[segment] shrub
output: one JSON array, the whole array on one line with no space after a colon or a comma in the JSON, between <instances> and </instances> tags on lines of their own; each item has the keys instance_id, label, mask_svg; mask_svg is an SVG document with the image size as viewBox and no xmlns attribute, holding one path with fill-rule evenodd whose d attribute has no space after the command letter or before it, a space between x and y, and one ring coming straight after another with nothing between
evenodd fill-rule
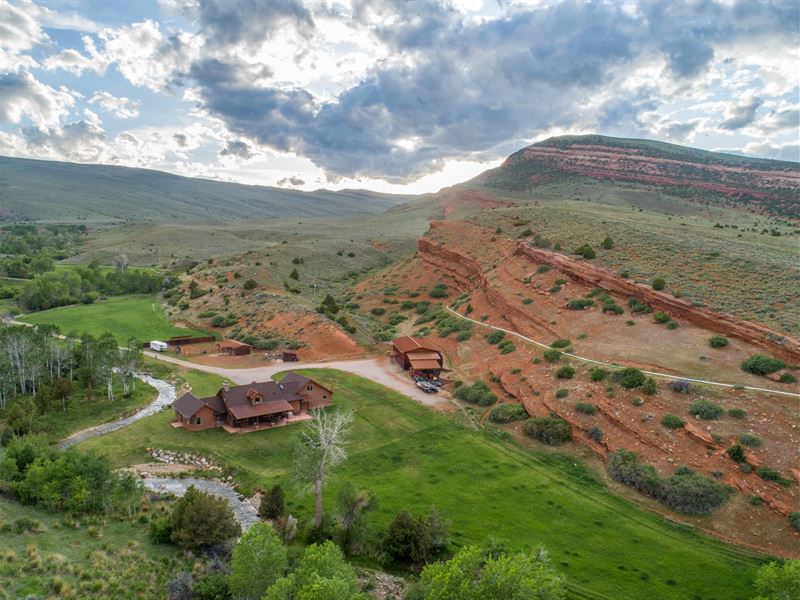
<instances>
[{"instance_id":1,"label":"shrub","mask_svg":"<svg viewBox=\"0 0 800 600\"><path fill-rule=\"evenodd\" d=\"M386 310L382 307L375 307L371 309L371 314L378 316L385 314Z\"/></svg>"},{"instance_id":2,"label":"shrub","mask_svg":"<svg viewBox=\"0 0 800 600\"><path fill-rule=\"evenodd\" d=\"M415 519L408 511L402 511L396 515L383 538L382 549L391 563L428 562L445 548L448 542L448 524L442 520L435 508L432 508L427 516L420 516Z\"/></svg>"},{"instance_id":3,"label":"shrub","mask_svg":"<svg viewBox=\"0 0 800 600\"><path fill-rule=\"evenodd\" d=\"M502 331L497 330L493 330L488 334L486 335L486 339L489 344L497 344L503 340L506 334Z\"/></svg>"},{"instance_id":4,"label":"shrub","mask_svg":"<svg viewBox=\"0 0 800 600\"><path fill-rule=\"evenodd\" d=\"M571 299L567 304L567 308L571 310L582 310L589 307L595 306L597 304L593 301L588 299Z\"/></svg>"},{"instance_id":5,"label":"shrub","mask_svg":"<svg viewBox=\"0 0 800 600\"><path fill-rule=\"evenodd\" d=\"M756 473L764 480L776 482L783 486L788 486L791 484L791 480L786 478L778 471L770 467L764 466L756 468Z\"/></svg>"},{"instance_id":6,"label":"shrub","mask_svg":"<svg viewBox=\"0 0 800 600\"><path fill-rule=\"evenodd\" d=\"M506 341L498 345L499 350L500 348L500 353L504 355L512 352L516 350L516 346L510 341Z\"/></svg>"},{"instance_id":7,"label":"shrub","mask_svg":"<svg viewBox=\"0 0 800 600\"><path fill-rule=\"evenodd\" d=\"M527 297L522 300L522 302L523 304L528 305L532 303L534 299Z\"/></svg>"},{"instance_id":8,"label":"shrub","mask_svg":"<svg viewBox=\"0 0 800 600\"><path fill-rule=\"evenodd\" d=\"M648 395L652 395L656 393L658 388L655 379L651 377L647 377L641 387L642 392Z\"/></svg>"},{"instance_id":9,"label":"shrub","mask_svg":"<svg viewBox=\"0 0 800 600\"><path fill-rule=\"evenodd\" d=\"M149 535L152 542L156 544L164 544L171 541L172 527L169 515L162 515L151 518L149 526Z\"/></svg>"},{"instance_id":10,"label":"shrub","mask_svg":"<svg viewBox=\"0 0 800 600\"><path fill-rule=\"evenodd\" d=\"M574 250L574 254L578 255L586 259L592 259L596 258L596 253L593 248L587 244L584 244Z\"/></svg>"},{"instance_id":11,"label":"shrub","mask_svg":"<svg viewBox=\"0 0 800 600\"><path fill-rule=\"evenodd\" d=\"M800 512L792 512L789 516L790 524L796 531L800 532Z\"/></svg>"},{"instance_id":12,"label":"shrub","mask_svg":"<svg viewBox=\"0 0 800 600\"><path fill-rule=\"evenodd\" d=\"M569 339L565 339L561 338L563 339L558 339L552 342L550 345L551 348L565 348L571 345L571 341Z\"/></svg>"},{"instance_id":13,"label":"shrub","mask_svg":"<svg viewBox=\"0 0 800 600\"><path fill-rule=\"evenodd\" d=\"M765 376L786 367L784 362L778 359L759 354L755 354L746 359L741 365L741 369L749 373L757 375Z\"/></svg>"},{"instance_id":14,"label":"shrub","mask_svg":"<svg viewBox=\"0 0 800 600\"><path fill-rule=\"evenodd\" d=\"M620 449L609 454L606 467L609 474L613 479L635 489L641 493L650 496L657 497L659 489L660 480L658 474L652 466L640 464L637 456L634 452L624 449Z\"/></svg>"},{"instance_id":15,"label":"shrub","mask_svg":"<svg viewBox=\"0 0 800 600\"><path fill-rule=\"evenodd\" d=\"M243 285L243 289L248 290L252 290L256 288L258 284L257 283L254 279L250 278L245 281Z\"/></svg>"},{"instance_id":16,"label":"shrub","mask_svg":"<svg viewBox=\"0 0 800 600\"><path fill-rule=\"evenodd\" d=\"M674 330L680 327L678 322L673 320L669 320L666 324L666 328L669 330Z\"/></svg>"},{"instance_id":17,"label":"shrub","mask_svg":"<svg viewBox=\"0 0 800 600\"><path fill-rule=\"evenodd\" d=\"M551 266L546 264L541 264L537 269L537 273L542 274L543 274L553 269L552 268Z\"/></svg>"},{"instance_id":18,"label":"shrub","mask_svg":"<svg viewBox=\"0 0 800 600\"><path fill-rule=\"evenodd\" d=\"M643 398L636 397L632 399L632 404L637 407L642 406L644 403L645 402L641 399Z\"/></svg>"},{"instance_id":19,"label":"shrub","mask_svg":"<svg viewBox=\"0 0 800 600\"><path fill-rule=\"evenodd\" d=\"M590 380L596 382L602 381L608 376L609 372L608 370L601 367L594 367L589 372Z\"/></svg>"},{"instance_id":20,"label":"shrub","mask_svg":"<svg viewBox=\"0 0 800 600\"><path fill-rule=\"evenodd\" d=\"M241 532L241 528L234 515L227 500L204 493L191 485L184 495L176 502L171 517L171 541L184 548L195 550L212 546L238 536Z\"/></svg>"},{"instance_id":21,"label":"shrub","mask_svg":"<svg viewBox=\"0 0 800 600\"><path fill-rule=\"evenodd\" d=\"M630 297L628 300L628 306L632 313L636 314L643 313L649 313L653 310L647 305L643 303L638 299L634 297Z\"/></svg>"},{"instance_id":22,"label":"shrub","mask_svg":"<svg viewBox=\"0 0 800 600\"><path fill-rule=\"evenodd\" d=\"M787 372L784 373L782 373L779 379L780 384L781 383L791 384L797 382L797 378L792 374Z\"/></svg>"},{"instance_id":23,"label":"shrub","mask_svg":"<svg viewBox=\"0 0 800 600\"><path fill-rule=\"evenodd\" d=\"M571 439L572 435L572 427L560 417L550 417L534 417L528 420L524 426L524 431L527 436L549 445L558 445Z\"/></svg>"},{"instance_id":24,"label":"shrub","mask_svg":"<svg viewBox=\"0 0 800 600\"><path fill-rule=\"evenodd\" d=\"M685 424L684 420L678 416L670 413L668 413L663 416L661 420L661 424L665 427L669 429L677 429L681 427Z\"/></svg>"},{"instance_id":25,"label":"shrub","mask_svg":"<svg viewBox=\"0 0 800 600\"><path fill-rule=\"evenodd\" d=\"M665 278L659 276L652 280L652 288L655 290L659 291L664 289L666 285L666 283Z\"/></svg>"},{"instance_id":26,"label":"shrub","mask_svg":"<svg viewBox=\"0 0 800 600\"><path fill-rule=\"evenodd\" d=\"M588 415L595 415L598 410L596 405L589 403L581 402L575 403L575 410L581 413Z\"/></svg>"},{"instance_id":27,"label":"shrub","mask_svg":"<svg viewBox=\"0 0 800 600\"><path fill-rule=\"evenodd\" d=\"M522 420L527 418L528 414L523 405L514 403L503 403L491 410L489 414L489 420L495 423L502 424Z\"/></svg>"},{"instance_id":28,"label":"shrub","mask_svg":"<svg viewBox=\"0 0 800 600\"><path fill-rule=\"evenodd\" d=\"M284 512L284 491L280 485L275 485L262 495L259 507L259 516L264 519L275 519L281 517Z\"/></svg>"},{"instance_id":29,"label":"shrub","mask_svg":"<svg viewBox=\"0 0 800 600\"><path fill-rule=\"evenodd\" d=\"M666 313L661 311L658 311L653 314L654 321L658 323L662 323L662 324L667 322L670 320L670 316Z\"/></svg>"},{"instance_id":30,"label":"shrub","mask_svg":"<svg viewBox=\"0 0 800 600\"><path fill-rule=\"evenodd\" d=\"M726 452L731 459L738 463L742 463L746 461L745 452L741 445L735 444L728 448Z\"/></svg>"},{"instance_id":31,"label":"shrub","mask_svg":"<svg viewBox=\"0 0 800 600\"><path fill-rule=\"evenodd\" d=\"M575 374L575 368L569 365L565 365L558 368L555 374L557 378L562 379L572 379Z\"/></svg>"},{"instance_id":32,"label":"shrub","mask_svg":"<svg viewBox=\"0 0 800 600\"><path fill-rule=\"evenodd\" d=\"M556 392L555 396L559 399L562 399L568 396L569 392L569 390L565 388L559 388Z\"/></svg>"},{"instance_id":33,"label":"shrub","mask_svg":"<svg viewBox=\"0 0 800 600\"><path fill-rule=\"evenodd\" d=\"M548 349L543 353L543 357L550 363L554 363L559 361L562 355L562 352L556 349Z\"/></svg>"},{"instance_id":34,"label":"shrub","mask_svg":"<svg viewBox=\"0 0 800 600\"><path fill-rule=\"evenodd\" d=\"M746 433L740 435L738 439L740 444L750 447L759 447L762 445L762 441L760 437L754 434Z\"/></svg>"},{"instance_id":35,"label":"shrub","mask_svg":"<svg viewBox=\"0 0 800 600\"><path fill-rule=\"evenodd\" d=\"M646 378L642 371L635 368L631 367L612 372L612 378L621 385L624 389L632 389L640 387L644 384Z\"/></svg>"},{"instance_id":36,"label":"shrub","mask_svg":"<svg viewBox=\"0 0 800 600\"><path fill-rule=\"evenodd\" d=\"M610 236L606 236L601 245L603 249L609 250L613 248L614 244L613 240Z\"/></svg>"},{"instance_id":37,"label":"shrub","mask_svg":"<svg viewBox=\"0 0 800 600\"><path fill-rule=\"evenodd\" d=\"M732 408L728 410L728 415L734 418L739 419L744 418L747 414L746 410L739 408Z\"/></svg>"},{"instance_id":38,"label":"shrub","mask_svg":"<svg viewBox=\"0 0 800 600\"><path fill-rule=\"evenodd\" d=\"M708 341L709 345L713 348L720 348L728 346L729 342L728 338L720 335L717 335L710 337Z\"/></svg>"},{"instance_id":39,"label":"shrub","mask_svg":"<svg viewBox=\"0 0 800 600\"><path fill-rule=\"evenodd\" d=\"M444 284L439 283L433 287L433 289L429 292L429 296L433 298L444 298L448 297L447 286Z\"/></svg>"},{"instance_id":40,"label":"shrub","mask_svg":"<svg viewBox=\"0 0 800 600\"><path fill-rule=\"evenodd\" d=\"M472 404L476 404L482 406L488 406L497 402L497 396L493 393L485 382L479 380L470 386L464 385L457 388L454 393L455 397L461 400Z\"/></svg>"},{"instance_id":41,"label":"shrub","mask_svg":"<svg viewBox=\"0 0 800 600\"><path fill-rule=\"evenodd\" d=\"M228 583L228 577L220 573L207 573L195 581L192 588L192 596L193 600L230 600L232 597Z\"/></svg>"},{"instance_id":42,"label":"shrub","mask_svg":"<svg viewBox=\"0 0 800 600\"><path fill-rule=\"evenodd\" d=\"M699 515L709 514L725 503L731 492L730 488L708 478L697 474L686 468L680 475L677 471L674 475L661 482L659 493L659 500L665 505L682 514Z\"/></svg>"},{"instance_id":43,"label":"shrub","mask_svg":"<svg viewBox=\"0 0 800 600\"><path fill-rule=\"evenodd\" d=\"M598 443L602 441L603 436L603 432L601 428L595 426L590 429L588 433L589 437L594 441Z\"/></svg>"},{"instance_id":44,"label":"shrub","mask_svg":"<svg viewBox=\"0 0 800 600\"><path fill-rule=\"evenodd\" d=\"M672 380L669 385L670 389L675 392L686 394L690 392L691 386L689 381L679 379L677 380Z\"/></svg>"},{"instance_id":45,"label":"shrub","mask_svg":"<svg viewBox=\"0 0 800 600\"><path fill-rule=\"evenodd\" d=\"M299 280L299 271L298 273L297 269L293 269L290 274L289 277L295 280Z\"/></svg>"},{"instance_id":46,"label":"shrub","mask_svg":"<svg viewBox=\"0 0 800 600\"><path fill-rule=\"evenodd\" d=\"M470 339L471 337L471 331L467 330L466 330L459 332L459 333L456 338L459 342L465 341Z\"/></svg>"},{"instance_id":47,"label":"shrub","mask_svg":"<svg viewBox=\"0 0 800 600\"><path fill-rule=\"evenodd\" d=\"M702 399L694 402L689 406L689 413L704 420L714 420L719 418L724 412L723 408L717 404L707 400Z\"/></svg>"}]
</instances>

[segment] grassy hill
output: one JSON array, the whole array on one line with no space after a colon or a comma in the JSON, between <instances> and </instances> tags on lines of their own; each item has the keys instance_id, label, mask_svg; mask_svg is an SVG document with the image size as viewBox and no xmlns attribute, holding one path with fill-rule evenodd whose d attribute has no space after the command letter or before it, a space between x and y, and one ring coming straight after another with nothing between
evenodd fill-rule
<instances>
[{"instance_id":1,"label":"grassy hill","mask_svg":"<svg viewBox=\"0 0 800 600\"><path fill-rule=\"evenodd\" d=\"M361 213L377 213L406 201L410 197L358 190L304 192L263 186L254 186L183 177L153 170L0 157L0 218L48 221L76 221L99 222L184 220L201 221L285 217L293 216L314 217L340 216Z\"/></svg>"},{"instance_id":2,"label":"grassy hill","mask_svg":"<svg viewBox=\"0 0 800 600\"><path fill-rule=\"evenodd\" d=\"M800 218L800 207L796 201L800 188L800 163L760 159L701 150L657 141L616 138L596 135L554 137L524 148L513 154L498 168L488 171L471 181L470 185L508 192L543 193L547 195L562 195L579 183L588 195L622 184L635 191L650 193L656 190L673 197L687 199L703 205L726 206L746 209L779 217Z\"/></svg>"}]
</instances>

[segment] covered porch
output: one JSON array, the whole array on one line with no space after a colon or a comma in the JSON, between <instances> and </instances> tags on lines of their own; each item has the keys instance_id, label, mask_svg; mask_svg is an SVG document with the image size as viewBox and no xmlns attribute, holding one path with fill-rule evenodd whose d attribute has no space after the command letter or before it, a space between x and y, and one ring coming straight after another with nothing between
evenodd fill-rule
<instances>
[{"instance_id":1,"label":"covered porch","mask_svg":"<svg viewBox=\"0 0 800 600\"><path fill-rule=\"evenodd\" d=\"M277 415L270 415L245 419L238 419L230 423L225 423L222 428L229 433L248 433L270 429L308 420L313 417L307 413L296 414L288 413L281 413Z\"/></svg>"}]
</instances>

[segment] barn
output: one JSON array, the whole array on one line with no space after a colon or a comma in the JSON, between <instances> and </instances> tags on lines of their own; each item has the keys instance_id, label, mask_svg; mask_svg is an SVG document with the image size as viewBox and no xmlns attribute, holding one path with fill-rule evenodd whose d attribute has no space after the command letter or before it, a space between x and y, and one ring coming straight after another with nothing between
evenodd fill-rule
<instances>
[{"instance_id":1,"label":"barn","mask_svg":"<svg viewBox=\"0 0 800 600\"><path fill-rule=\"evenodd\" d=\"M220 342L217 346L218 352L232 356L250 355L252 347L245 343L235 340L230 339Z\"/></svg>"},{"instance_id":2,"label":"barn","mask_svg":"<svg viewBox=\"0 0 800 600\"><path fill-rule=\"evenodd\" d=\"M438 378L443 368L443 358L441 353L435 348L421 340L410 336L404 336L394 339L392 345L391 358L405 370L410 371L412 376L421 376Z\"/></svg>"}]
</instances>

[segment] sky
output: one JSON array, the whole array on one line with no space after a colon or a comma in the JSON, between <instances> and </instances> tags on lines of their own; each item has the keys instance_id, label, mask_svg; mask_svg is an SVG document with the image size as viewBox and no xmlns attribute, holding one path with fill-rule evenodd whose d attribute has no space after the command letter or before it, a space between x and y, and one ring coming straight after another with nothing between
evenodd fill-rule
<instances>
[{"instance_id":1,"label":"sky","mask_svg":"<svg viewBox=\"0 0 800 600\"><path fill-rule=\"evenodd\" d=\"M119 0L0 0L0 155L151 168L189 176L308 190L358 188L401 193L425 193L472 178L522 147L554 135L588 133L645 138L766 158L800 161L800 3L796 0L617 0L613 1L533 0L269 0L171 0L126 2Z\"/></svg>"}]
</instances>

